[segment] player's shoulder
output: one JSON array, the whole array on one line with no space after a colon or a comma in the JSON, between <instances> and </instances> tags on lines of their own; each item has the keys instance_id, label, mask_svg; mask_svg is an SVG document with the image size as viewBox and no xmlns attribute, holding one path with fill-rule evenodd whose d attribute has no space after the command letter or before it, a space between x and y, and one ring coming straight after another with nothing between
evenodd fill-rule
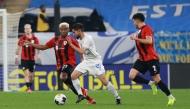
<instances>
[{"instance_id":1,"label":"player's shoulder","mask_svg":"<svg viewBox=\"0 0 190 109\"><path fill-rule=\"evenodd\" d=\"M152 28L150 26L146 24L144 27L144 29L148 29L152 30Z\"/></svg>"},{"instance_id":2,"label":"player's shoulder","mask_svg":"<svg viewBox=\"0 0 190 109\"><path fill-rule=\"evenodd\" d=\"M74 40L76 39L70 36L68 37L72 40Z\"/></svg>"},{"instance_id":3,"label":"player's shoulder","mask_svg":"<svg viewBox=\"0 0 190 109\"><path fill-rule=\"evenodd\" d=\"M85 34L85 39L90 40L92 40L92 36L88 34L85 33L84 36Z\"/></svg>"}]
</instances>

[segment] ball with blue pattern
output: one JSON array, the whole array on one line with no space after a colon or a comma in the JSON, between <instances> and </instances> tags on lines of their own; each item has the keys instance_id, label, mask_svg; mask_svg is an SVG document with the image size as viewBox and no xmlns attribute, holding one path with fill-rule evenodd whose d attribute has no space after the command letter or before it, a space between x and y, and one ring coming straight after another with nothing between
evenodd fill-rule
<instances>
[{"instance_id":1,"label":"ball with blue pattern","mask_svg":"<svg viewBox=\"0 0 190 109\"><path fill-rule=\"evenodd\" d=\"M54 99L54 102L58 105L64 105L66 103L67 99L65 95L63 94L57 94Z\"/></svg>"}]
</instances>

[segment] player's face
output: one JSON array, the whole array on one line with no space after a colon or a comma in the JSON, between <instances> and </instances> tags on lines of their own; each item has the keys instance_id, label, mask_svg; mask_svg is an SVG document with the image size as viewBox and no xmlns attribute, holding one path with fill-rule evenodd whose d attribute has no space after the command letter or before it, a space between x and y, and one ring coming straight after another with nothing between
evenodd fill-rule
<instances>
[{"instance_id":1,"label":"player's face","mask_svg":"<svg viewBox=\"0 0 190 109\"><path fill-rule=\"evenodd\" d=\"M137 19L134 20L133 18L134 26L138 29L139 20Z\"/></svg>"},{"instance_id":2,"label":"player's face","mask_svg":"<svg viewBox=\"0 0 190 109\"><path fill-rule=\"evenodd\" d=\"M60 29L60 33L62 37L66 37L68 35L69 29L69 28L65 26L61 26Z\"/></svg>"},{"instance_id":3,"label":"player's face","mask_svg":"<svg viewBox=\"0 0 190 109\"><path fill-rule=\"evenodd\" d=\"M80 33L81 31L80 30L76 30L72 29L73 34L78 40L80 37Z\"/></svg>"},{"instance_id":4,"label":"player's face","mask_svg":"<svg viewBox=\"0 0 190 109\"><path fill-rule=\"evenodd\" d=\"M44 5L41 9L42 12L45 12L46 11L46 7Z\"/></svg>"},{"instance_id":5,"label":"player's face","mask_svg":"<svg viewBox=\"0 0 190 109\"><path fill-rule=\"evenodd\" d=\"M32 30L30 27L25 27L25 31L24 29L25 33L26 34L31 34Z\"/></svg>"}]
</instances>

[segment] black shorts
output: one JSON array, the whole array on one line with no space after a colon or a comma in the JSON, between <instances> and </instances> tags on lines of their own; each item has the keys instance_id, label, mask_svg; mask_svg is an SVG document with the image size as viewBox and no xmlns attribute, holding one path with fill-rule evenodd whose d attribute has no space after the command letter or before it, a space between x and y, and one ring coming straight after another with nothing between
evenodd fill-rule
<instances>
[{"instance_id":1,"label":"black shorts","mask_svg":"<svg viewBox=\"0 0 190 109\"><path fill-rule=\"evenodd\" d=\"M140 73L144 74L148 71L149 71L151 76L153 76L160 73L160 68L159 61L157 60L141 61L138 59L137 59L133 66L133 68L140 72Z\"/></svg>"},{"instance_id":2,"label":"black shorts","mask_svg":"<svg viewBox=\"0 0 190 109\"><path fill-rule=\"evenodd\" d=\"M68 64L64 64L66 65L63 65L61 69L57 71L59 74L59 75L63 72L67 73L69 77L70 77L73 71L74 71L74 67Z\"/></svg>"},{"instance_id":3,"label":"black shorts","mask_svg":"<svg viewBox=\"0 0 190 109\"><path fill-rule=\"evenodd\" d=\"M30 72L34 72L35 70L35 61L33 60L24 60L22 58L21 62L21 65L24 72L26 69L29 69Z\"/></svg>"}]
</instances>

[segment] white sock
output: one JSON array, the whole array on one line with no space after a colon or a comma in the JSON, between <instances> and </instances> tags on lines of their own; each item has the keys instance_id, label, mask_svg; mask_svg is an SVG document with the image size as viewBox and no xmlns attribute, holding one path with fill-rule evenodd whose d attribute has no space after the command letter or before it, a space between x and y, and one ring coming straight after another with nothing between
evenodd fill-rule
<instances>
[{"instance_id":1,"label":"white sock","mask_svg":"<svg viewBox=\"0 0 190 109\"><path fill-rule=\"evenodd\" d=\"M113 94L116 99L120 99L120 98L116 90L113 85L109 82L107 86L107 89Z\"/></svg>"},{"instance_id":2,"label":"white sock","mask_svg":"<svg viewBox=\"0 0 190 109\"><path fill-rule=\"evenodd\" d=\"M77 80L72 80L73 85L78 93L79 95L83 95L81 90L80 83L79 79L75 79Z\"/></svg>"},{"instance_id":3,"label":"white sock","mask_svg":"<svg viewBox=\"0 0 190 109\"><path fill-rule=\"evenodd\" d=\"M174 98L172 94L171 94L167 97L170 99Z\"/></svg>"},{"instance_id":4,"label":"white sock","mask_svg":"<svg viewBox=\"0 0 190 109\"><path fill-rule=\"evenodd\" d=\"M152 86L151 85L155 82L153 81L149 81L148 85Z\"/></svg>"}]
</instances>

